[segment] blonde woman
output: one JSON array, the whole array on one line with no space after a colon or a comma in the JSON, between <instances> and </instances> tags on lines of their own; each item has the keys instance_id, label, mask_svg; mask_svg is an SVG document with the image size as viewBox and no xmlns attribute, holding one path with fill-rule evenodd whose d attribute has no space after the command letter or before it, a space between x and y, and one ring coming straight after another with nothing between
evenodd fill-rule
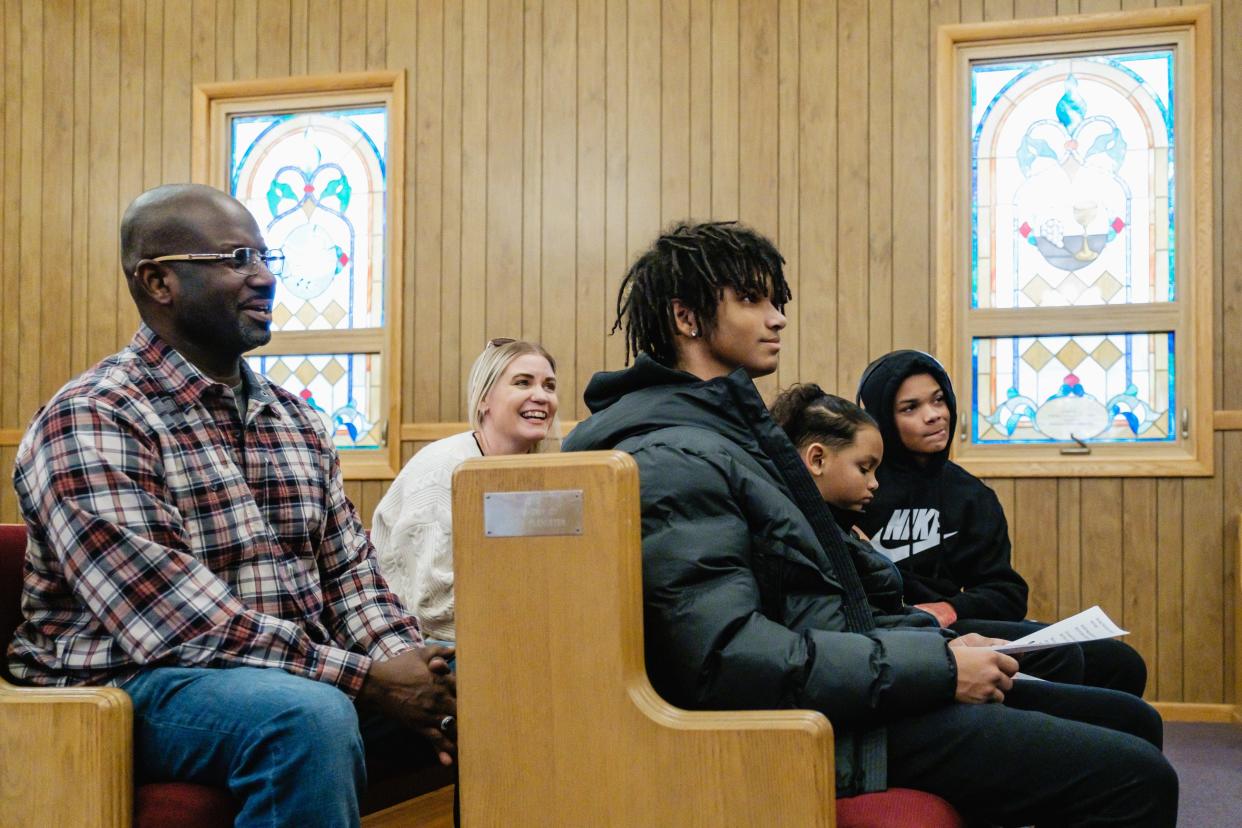
<instances>
[{"instance_id":1,"label":"blonde woman","mask_svg":"<svg viewBox=\"0 0 1242 828\"><path fill-rule=\"evenodd\" d=\"M467 400L471 430L426 445L405 465L379 504L372 519L372 535L382 573L393 591L420 621L424 636L429 642L451 644L455 641L451 500L451 476L459 464L472 457L527 453L554 450L560 437L555 360L537 343L508 339L492 339L474 363L468 379Z\"/></svg>"}]
</instances>

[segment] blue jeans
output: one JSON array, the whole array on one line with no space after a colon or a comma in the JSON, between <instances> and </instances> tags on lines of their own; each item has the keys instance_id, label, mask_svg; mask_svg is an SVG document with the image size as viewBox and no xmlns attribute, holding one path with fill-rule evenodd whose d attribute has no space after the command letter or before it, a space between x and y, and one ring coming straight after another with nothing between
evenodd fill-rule
<instances>
[{"instance_id":1,"label":"blue jeans","mask_svg":"<svg viewBox=\"0 0 1242 828\"><path fill-rule=\"evenodd\" d=\"M235 826L359 826L359 798L366 785L364 741L354 703L337 688L273 668L212 669L171 667L146 670L122 686L133 700L135 767L137 781L187 781L227 788L242 804Z\"/></svg>"}]
</instances>

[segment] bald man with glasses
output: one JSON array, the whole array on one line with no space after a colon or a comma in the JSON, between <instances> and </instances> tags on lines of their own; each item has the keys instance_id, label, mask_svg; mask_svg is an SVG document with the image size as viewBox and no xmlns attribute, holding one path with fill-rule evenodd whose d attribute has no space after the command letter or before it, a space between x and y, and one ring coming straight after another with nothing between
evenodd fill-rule
<instances>
[{"instance_id":1,"label":"bald man with glasses","mask_svg":"<svg viewBox=\"0 0 1242 828\"><path fill-rule=\"evenodd\" d=\"M127 690L134 702L136 770L140 780L187 781L227 787L242 804L236 825L356 826L367 751L399 740L404 753L421 737L446 765L454 762L455 683L446 661L453 650L424 645L419 628L381 578L369 540L344 492L339 460L322 420L301 399L251 372L241 355L269 341L275 285L284 257L268 247L245 205L217 190L199 185L169 185L143 193L129 206L121 225L122 267L143 323L129 345L66 384L36 416L19 447L14 480L29 535L22 621L7 657L13 675L33 685L115 685Z\"/></svg>"}]
</instances>

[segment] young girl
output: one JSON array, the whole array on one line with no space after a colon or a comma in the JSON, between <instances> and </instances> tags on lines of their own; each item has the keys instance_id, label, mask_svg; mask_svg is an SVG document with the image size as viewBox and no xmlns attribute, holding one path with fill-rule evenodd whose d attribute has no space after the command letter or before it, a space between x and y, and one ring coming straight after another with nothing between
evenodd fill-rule
<instances>
[{"instance_id":1,"label":"young girl","mask_svg":"<svg viewBox=\"0 0 1242 828\"><path fill-rule=\"evenodd\" d=\"M937 626L933 616L903 604L901 576L896 566L865 543L867 539L856 525L878 489L876 472L883 458L884 446L877 422L860 407L840 397L828 394L815 383L793 385L781 393L771 407L772 417L790 438L822 498L847 538L847 545L862 579L879 627L890 626L899 621L903 625Z\"/></svg>"},{"instance_id":2,"label":"young girl","mask_svg":"<svg viewBox=\"0 0 1242 828\"><path fill-rule=\"evenodd\" d=\"M829 504L843 529L850 532L858 516L872 500L878 486L876 471L883 457L884 446L878 425L862 408L840 397L828 394L813 382L792 386L781 393L772 405L771 414L796 447L825 502Z\"/></svg>"}]
</instances>

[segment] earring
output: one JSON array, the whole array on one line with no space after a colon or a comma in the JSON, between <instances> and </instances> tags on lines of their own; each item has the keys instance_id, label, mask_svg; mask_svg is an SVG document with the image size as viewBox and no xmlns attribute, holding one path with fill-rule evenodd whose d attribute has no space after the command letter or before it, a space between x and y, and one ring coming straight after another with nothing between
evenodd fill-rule
<instances>
[{"instance_id":1,"label":"earring","mask_svg":"<svg viewBox=\"0 0 1242 828\"><path fill-rule=\"evenodd\" d=\"M697 337L699 336L699 332L697 328L691 330L690 336L693 337Z\"/></svg>"}]
</instances>

